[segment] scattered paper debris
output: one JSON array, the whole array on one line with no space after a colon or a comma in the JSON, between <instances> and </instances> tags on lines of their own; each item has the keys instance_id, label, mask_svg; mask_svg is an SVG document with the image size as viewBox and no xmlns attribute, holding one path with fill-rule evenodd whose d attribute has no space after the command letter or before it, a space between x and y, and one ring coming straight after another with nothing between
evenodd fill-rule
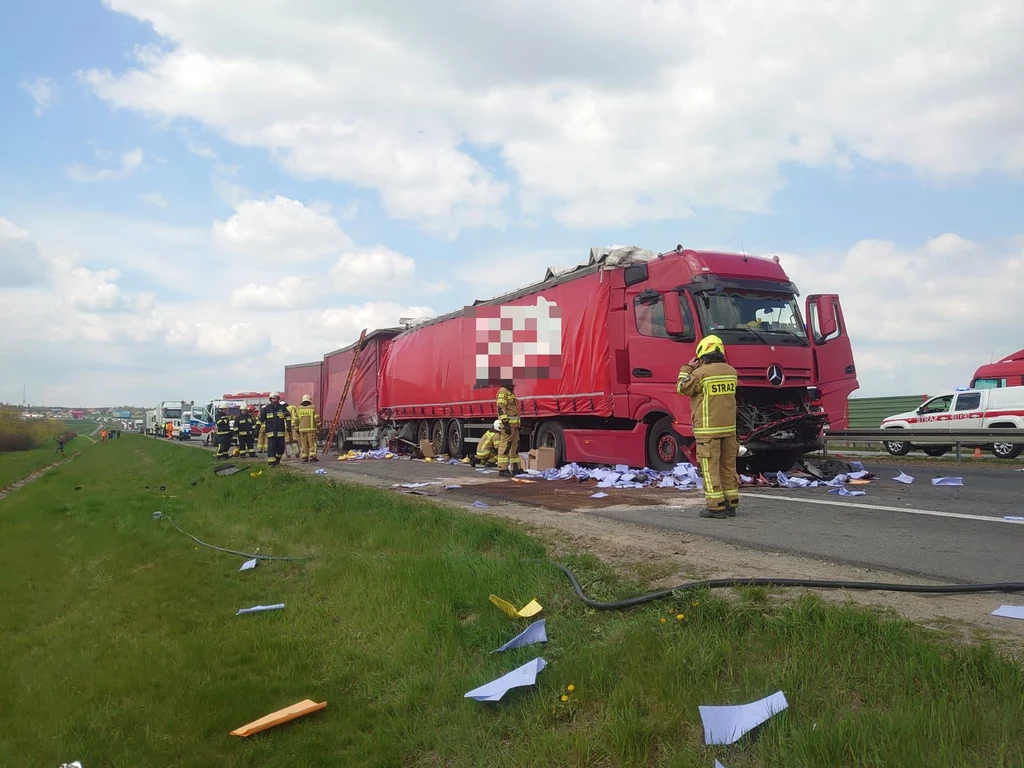
<instances>
[{"instance_id":1,"label":"scattered paper debris","mask_svg":"<svg viewBox=\"0 0 1024 768\"><path fill-rule=\"evenodd\" d=\"M590 498L597 499L608 498L609 494L602 492L596 492L590 496Z\"/></svg>"},{"instance_id":2,"label":"scattered paper debris","mask_svg":"<svg viewBox=\"0 0 1024 768\"><path fill-rule=\"evenodd\" d=\"M898 476L894 477L893 480L900 483L905 484L912 484L915 478L906 474L901 470Z\"/></svg>"},{"instance_id":3,"label":"scattered paper debris","mask_svg":"<svg viewBox=\"0 0 1024 768\"><path fill-rule=\"evenodd\" d=\"M996 616L1024 620L1024 606L1002 605L991 613L991 615Z\"/></svg>"},{"instance_id":4,"label":"scattered paper debris","mask_svg":"<svg viewBox=\"0 0 1024 768\"><path fill-rule=\"evenodd\" d=\"M392 484L391 488L397 488L416 489L426 487L432 484L429 482L421 482L419 483L398 483Z\"/></svg>"},{"instance_id":5,"label":"scattered paper debris","mask_svg":"<svg viewBox=\"0 0 1024 768\"><path fill-rule=\"evenodd\" d=\"M471 506L477 508L489 508L489 505L479 500L475 500Z\"/></svg>"},{"instance_id":6,"label":"scattered paper debris","mask_svg":"<svg viewBox=\"0 0 1024 768\"><path fill-rule=\"evenodd\" d=\"M257 558L253 558L244 562L239 570L244 571L250 570L256 567L257 563Z\"/></svg>"},{"instance_id":7,"label":"scattered paper debris","mask_svg":"<svg viewBox=\"0 0 1024 768\"><path fill-rule=\"evenodd\" d=\"M843 486L835 488L828 491L828 493L843 496L863 496L867 494L863 491L855 490L850 490Z\"/></svg>"},{"instance_id":8,"label":"scattered paper debris","mask_svg":"<svg viewBox=\"0 0 1024 768\"><path fill-rule=\"evenodd\" d=\"M481 474L493 474L497 471L496 470L488 469L477 469L476 471Z\"/></svg>"},{"instance_id":9,"label":"scattered paper debris","mask_svg":"<svg viewBox=\"0 0 1024 768\"><path fill-rule=\"evenodd\" d=\"M963 484L962 477L936 477L931 480L933 486L962 486Z\"/></svg>"},{"instance_id":10,"label":"scattered paper debris","mask_svg":"<svg viewBox=\"0 0 1024 768\"><path fill-rule=\"evenodd\" d=\"M236 615L240 615L259 612L278 610L285 608L285 603L277 604L264 606L263 604L248 608L239 609Z\"/></svg>"},{"instance_id":11,"label":"scattered paper debris","mask_svg":"<svg viewBox=\"0 0 1024 768\"><path fill-rule=\"evenodd\" d=\"M466 693L464 698L470 698L484 702L498 702L511 688L530 686L535 684L537 675L548 663L542 658L538 657L501 677Z\"/></svg>"},{"instance_id":12,"label":"scattered paper debris","mask_svg":"<svg viewBox=\"0 0 1024 768\"><path fill-rule=\"evenodd\" d=\"M60 768L83 768L83 764L79 761L75 761L70 763L65 763L60 766Z\"/></svg>"},{"instance_id":13,"label":"scattered paper debris","mask_svg":"<svg viewBox=\"0 0 1024 768\"><path fill-rule=\"evenodd\" d=\"M461 485L455 484L450 484L445 486L445 490L455 490L460 489L463 487Z\"/></svg>"},{"instance_id":14,"label":"scattered paper debris","mask_svg":"<svg viewBox=\"0 0 1024 768\"><path fill-rule=\"evenodd\" d=\"M777 478L780 486L786 488L803 488L811 486L811 481L804 478L790 477L781 471L777 473Z\"/></svg>"},{"instance_id":15,"label":"scattered paper debris","mask_svg":"<svg viewBox=\"0 0 1024 768\"><path fill-rule=\"evenodd\" d=\"M859 472L861 471L865 471L865 465L860 461L852 461L848 463L851 469L851 470Z\"/></svg>"},{"instance_id":16,"label":"scattered paper debris","mask_svg":"<svg viewBox=\"0 0 1024 768\"><path fill-rule=\"evenodd\" d=\"M770 696L749 704L729 706L700 706L699 710L704 728L706 745L728 745L736 742L745 734L770 719L773 715L786 709L789 705L782 691L778 691Z\"/></svg>"},{"instance_id":17,"label":"scattered paper debris","mask_svg":"<svg viewBox=\"0 0 1024 768\"><path fill-rule=\"evenodd\" d=\"M496 653L536 643L547 642L546 629L546 620L542 619L531 624L524 630L492 653Z\"/></svg>"},{"instance_id":18,"label":"scattered paper debris","mask_svg":"<svg viewBox=\"0 0 1024 768\"><path fill-rule=\"evenodd\" d=\"M232 736L247 737L268 729L291 721L303 716L325 709L328 702L317 702L307 699L288 707L279 710L230 732Z\"/></svg>"},{"instance_id":19,"label":"scattered paper debris","mask_svg":"<svg viewBox=\"0 0 1024 768\"><path fill-rule=\"evenodd\" d=\"M521 609L517 610L513 604L495 595L491 594L488 599L507 615L512 618L528 618L534 616L542 611L542 607L535 598Z\"/></svg>"},{"instance_id":20,"label":"scattered paper debris","mask_svg":"<svg viewBox=\"0 0 1024 768\"><path fill-rule=\"evenodd\" d=\"M864 470L859 470L848 473L848 477L853 480L858 480L866 478L870 473Z\"/></svg>"},{"instance_id":21,"label":"scattered paper debris","mask_svg":"<svg viewBox=\"0 0 1024 768\"><path fill-rule=\"evenodd\" d=\"M326 469L320 468L315 469L313 473L319 476L323 476L327 475Z\"/></svg>"}]
</instances>

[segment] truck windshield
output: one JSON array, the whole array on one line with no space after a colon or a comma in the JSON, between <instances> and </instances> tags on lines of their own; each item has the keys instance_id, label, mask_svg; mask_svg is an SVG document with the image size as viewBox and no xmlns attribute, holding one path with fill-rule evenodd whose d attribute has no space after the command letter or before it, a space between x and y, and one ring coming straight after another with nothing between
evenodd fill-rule
<instances>
[{"instance_id":1,"label":"truck windshield","mask_svg":"<svg viewBox=\"0 0 1024 768\"><path fill-rule=\"evenodd\" d=\"M176 408L163 408L163 418L173 420L181 418L182 412L180 407Z\"/></svg>"},{"instance_id":2,"label":"truck windshield","mask_svg":"<svg viewBox=\"0 0 1024 768\"><path fill-rule=\"evenodd\" d=\"M806 334L796 301L790 296L743 291L727 290L718 293L702 293L699 302L704 328L709 333L736 333L735 341L744 342L744 337L752 340L748 343L766 342L765 336L770 334L770 343L808 345Z\"/></svg>"}]
</instances>

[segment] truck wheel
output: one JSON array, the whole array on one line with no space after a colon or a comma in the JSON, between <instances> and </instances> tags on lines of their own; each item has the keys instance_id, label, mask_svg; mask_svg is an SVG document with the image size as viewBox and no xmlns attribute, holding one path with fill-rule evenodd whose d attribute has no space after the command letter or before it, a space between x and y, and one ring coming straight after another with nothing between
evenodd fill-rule
<instances>
[{"instance_id":1,"label":"truck wheel","mask_svg":"<svg viewBox=\"0 0 1024 768\"><path fill-rule=\"evenodd\" d=\"M462 458L465 452L464 425L457 419L452 419L449 423L447 431L448 443L450 453L453 458Z\"/></svg>"},{"instance_id":2,"label":"truck wheel","mask_svg":"<svg viewBox=\"0 0 1024 768\"><path fill-rule=\"evenodd\" d=\"M424 420L416 423L415 440L417 445L424 440L430 440L430 425L429 421Z\"/></svg>"},{"instance_id":3,"label":"truck wheel","mask_svg":"<svg viewBox=\"0 0 1024 768\"><path fill-rule=\"evenodd\" d=\"M894 456L905 456L911 451L912 447L910 443L902 440L884 441L883 445L890 454Z\"/></svg>"},{"instance_id":4,"label":"truck wheel","mask_svg":"<svg viewBox=\"0 0 1024 768\"><path fill-rule=\"evenodd\" d=\"M925 446L921 448L925 454L931 457L940 457L946 454L949 450L949 446Z\"/></svg>"},{"instance_id":5,"label":"truck wheel","mask_svg":"<svg viewBox=\"0 0 1024 768\"><path fill-rule=\"evenodd\" d=\"M1024 445L1011 443L994 443L991 447L991 452L995 457L1003 459L1013 459L1018 457L1024 449Z\"/></svg>"},{"instance_id":6,"label":"truck wheel","mask_svg":"<svg viewBox=\"0 0 1024 768\"><path fill-rule=\"evenodd\" d=\"M557 421L551 420L542 423L535 432L533 446L535 448L552 448L555 452L555 466L560 467L565 461L565 445L563 428Z\"/></svg>"},{"instance_id":7,"label":"truck wheel","mask_svg":"<svg viewBox=\"0 0 1024 768\"><path fill-rule=\"evenodd\" d=\"M441 420L435 420L431 425L431 431L430 438L435 455L443 454L447 452L447 437L446 424Z\"/></svg>"},{"instance_id":8,"label":"truck wheel","mask_svg":"<svg viewBox=\"0 0 1024 768\"><path fill-rule=\"evenodd\" d=\"M665 416L654 423L648 431L646 451L649 467L659 471L668 471L682 461L682 452L680 444L680 437L674 429L671 417Z\"/></svg>"},{"instance_id":9,"label":"truck wheel","mask_svg":"<svg viewBox=\"0 0 1024 768\"><path fill-rule=\"evenodd\" d=\"M350 442L348 441L346 433L344 429L339 427L337 430L335 437L335 444L339 454L343 454L347 452L351 446Z\"/></svg>"}]
</instances>

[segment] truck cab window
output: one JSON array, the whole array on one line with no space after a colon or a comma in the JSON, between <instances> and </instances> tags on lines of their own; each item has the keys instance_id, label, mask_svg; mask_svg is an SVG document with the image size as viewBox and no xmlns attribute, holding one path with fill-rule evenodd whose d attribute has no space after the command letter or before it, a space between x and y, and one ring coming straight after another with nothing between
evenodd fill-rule
<instances>
[{"instance_id":1,"label":"truck cab window","mask_svg":"<svg viewBox=\"0 0 1024 768\"><path fill-rule=\"evenodd\" d=\"M930 414L945 413L949 411L953 399L953 395L947 395L930 400L920 408L919 413L923 415Z\"/></svg>"},{"instance_id":2,"label":"truck cab window","mask_svg":"<svg viewBox=\"0 0 1024 768\"><path fill-rule=\"evenodd\" d=\"M966 393L958 395L954 411L969 411L979 409L981 400L981 392Z\"/></svg>"},{"instance_id":3,"label":"truck cab window","mask_svg":"<svg viewBox=\"0 0 1024 768\"><path fill-rule=\"evenodd\" d=\"M745 291L728 290L717 293L702 293L704 321L708 333L723 331L738 331L736 339L743 341L750 337L757 338L756 334L771 333L773 342L801 344L806 345L806 334L796 301L792 296Z\"/></svg>"},{"instance_id":4,"label":"truck cab window","mask_svg":"<svg viewBox=\"0 0 1024 768\"><path fill-rule=\"evenodd\" d=\"M1002 388L1007 386L1005 379L989 378L977 379L972 383L972 388L982 390L987 389Z\"/></svg>"},{"instance_id":5,"label":"truck cab window","mask_svg":"<svg viewBox=\"0 0 1024 768\"><path fill-rule=\"evenodd\" d=\"M812 333L816 342L821 343L833 340L839 337L843 333L841 317L838 311L838 307L834 307L836 311L836 327L835 331L826 337L822 336L821 330L818 324L817 311L815 311L817 301L812 301L810 305L810 311L808 321L810 324Z\"/></svg>"},{"instance_id":6,"label":"truck cab window","mask_svg":"<svg viewBox=\"0 0 1024 768\"><path fill-rule=\"evenodd\" d=\"M641 295L634 298L634 313L637 331L644 336L659 338L670 338L665 325L664 296L659 294L656 299L642 299ZM694 323L690 308L684 296L679 293L678 298L680 303L684 329L687 335L694 333Z\"/></svg>"}]
</instances>

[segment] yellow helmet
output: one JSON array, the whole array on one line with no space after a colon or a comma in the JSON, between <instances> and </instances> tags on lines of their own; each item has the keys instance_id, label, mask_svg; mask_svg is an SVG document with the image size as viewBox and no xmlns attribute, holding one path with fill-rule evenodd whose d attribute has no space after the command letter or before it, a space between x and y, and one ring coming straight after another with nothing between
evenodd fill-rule
<instances>
[{"instance_id":1,"label":"yellow helmet","mask_svg":"<svg viewBox=\"0 0 1024 768\"><path fill-rule=\"evenodd\" d=\"M696 350L696 355L699 359L710 353L717 352L724 355L724 345L721 339L716 335L710 335L703 338L698 344Z\"/></svg>"}]
</instances>

